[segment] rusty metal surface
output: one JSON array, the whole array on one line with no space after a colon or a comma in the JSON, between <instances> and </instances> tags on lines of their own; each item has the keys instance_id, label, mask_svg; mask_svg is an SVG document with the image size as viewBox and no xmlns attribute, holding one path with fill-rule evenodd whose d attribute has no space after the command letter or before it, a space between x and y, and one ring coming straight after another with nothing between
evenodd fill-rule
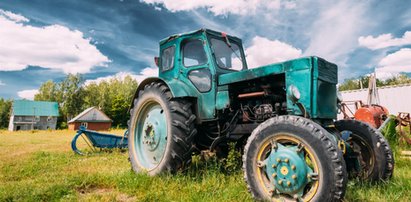
<instances>
[{"instance_id":1,"label":"rusty metal surface","mask_svg":"<svg viewBox=\"0 0 411 202\"><path fill-rule=\"evenodd\" d=\"M242 98L257 97L264 96L266 93L263 91L259 92L255 92L240 94L239 93L238 98Z\"/></svg>"},{"instance_id":2,"label":"rusty metal surface","mask_svg":"<svg viewBox=\"0 0 411 202\"><path fill-rule=\"evenodd\" d=\"M403 112L399 112L397 116L398 124L398 128L400 137L400 141L406 142L407 143L411 145L411 117L410 113ZM408 135L405 129L406 128L408 128Z\"/></svg>"},{"instance_id":3,"label":"rusty metal surface","mask_svg":"<svg viewBox=\"0 0 411 202\"><path fill-rule=\"evenodd\" d=\"M360 108L355 112L354 117L357 121L358 120L365 122L369 124L375 128L379 128L384 121L387 117L388 115L388 111L385 107L378 105L364 105L364 106Z\"/></svg>"},{"instance_id":4,"label":"rusty metal surface","mask_svg":"<svg viewBox=\"0 0 411 202\"><path fill-rule=\"evenodd\" d=\"M356 111L360 108L364 106L361 100L357 100L355 101L346 101L342 102L340 106L340 110L344 117L344 119L354 119L354 115Z\"/></svg>"},{"instance_id":5,"label":"rusty metal surface","mask_svg":"<svg viewBox=\"0 0 411 202\"><path fill-rule=\"evenodd\" d=\"M355 101L346 101L342 102L340 106L340 110L344 117L344 119L354 119L359 120L365 122L369 124L375 128L379 128L383 123L386 118L387 118L389 113L387 109L384 107L380 105L367 105L363 104L361 100L357 100Z\"/></svg>"}]
</instances>

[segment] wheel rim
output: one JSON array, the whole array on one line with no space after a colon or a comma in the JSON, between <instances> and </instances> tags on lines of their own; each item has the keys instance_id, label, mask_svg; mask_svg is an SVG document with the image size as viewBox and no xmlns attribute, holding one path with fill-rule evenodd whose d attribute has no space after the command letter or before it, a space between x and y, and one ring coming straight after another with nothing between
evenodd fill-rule
<instances>
[{"instance_id":1,"label":"wheel rim","mask_svg":"<svg viewBox=\"0 0 411 202\"><path fill-rule=\"evenodd\" d=\"M161 105L157 102L153 100L149 100L140 108L136 122L136 127L134 132L135 136L135 152L137 156L137 163L143 168L148 171L152 170L158 166L164 156L167 144L167 128L166 115Z\"/></svg>"},{"instance_id":2,"label":"wheel rim","mask_svg":"<svg viewBox=\"0 0 411 202\"><path fill-rule=\"evenodd\" d=\"M258 180L261 186L272 199L283 201L293 201L297 200L302 201L310 201L317 192L320 180L320 176L318 173L318 161L314 154L313 150L304 142L294 137L287 134L281 134L273 137L264 142L263 146L259 150L256 161Z\"/></svg>"},{"instance_id":3,"label":"wheel rim","mask_svg":"<svg viewBox=\"0 0 411 202\"><path fill-rule=\"evenodd\" d=\"M356 166L355 170L356 169L360 178L365 179L369 176L370 176L373 171L374 165L375 167L375 162L374 160L375 156L371 146L369 144L365 139L358 135L354 133L351 133L349 141L351 147L354 152L354 153L358 154L357 159Z\"/></svg>"}]
</instances>

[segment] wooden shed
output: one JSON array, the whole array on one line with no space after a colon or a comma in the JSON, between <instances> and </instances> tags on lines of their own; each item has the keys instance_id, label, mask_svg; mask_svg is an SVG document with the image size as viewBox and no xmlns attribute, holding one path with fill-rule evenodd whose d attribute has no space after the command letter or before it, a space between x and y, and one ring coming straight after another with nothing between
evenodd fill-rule
<instances>
[{"instance_id":1,"label":"wooden shed","mask_svg":"<svg viewBox=\"0 0 411 202\"><path fill-rule=\"evenodd\" d=\"M90 107L72 119L68 122L68 126L70 130L77 130L82 126L90 130L107 130L111 127L112 121L108 116L96 107Z\"/></svg>"}]
</instances>

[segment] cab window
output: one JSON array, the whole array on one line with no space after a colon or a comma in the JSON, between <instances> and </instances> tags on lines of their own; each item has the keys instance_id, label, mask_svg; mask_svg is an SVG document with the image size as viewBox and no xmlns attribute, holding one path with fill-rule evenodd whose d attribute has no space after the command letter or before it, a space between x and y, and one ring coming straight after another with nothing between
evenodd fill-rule
<instances>
[{"instance_id":1,"label":"cab window","mask_svg":"<svg viewBox=\"0 0 411 202\"><path fill-rule=\"evenodd\" d=\"M162 71L166 71L173 68L174 64L175 50L175 46L170 46L170 47L163 49L161 56L161 69Z\"/></svg>"},{"instance_id":2,"label":"cab window","mask_svg":"<svg viewBox=\"0 0 411 202\"><path fill-rule=\"evenodd\" d=\"M195 40L189 40L184 43L183 48L183 63L185 67L189 67L203 65L207 63L207 58L206 53L203 46L203 41L197 39Z\"/></svg>"},{"instance_id":3,"label":"cab window","mask_svg":"<svg viewBox=\"0 0 411 202\"><path fill-rule=\"evenodd\" d=\"M217 63L218 67L225 69L234 70L238 71L243 69L243 59L240 51L240 47L234 42L232 40L230 44L228 44L223 40L212 38L211 41L212 49L214 53L216 63Z\"/></svg>"}]
</instances>

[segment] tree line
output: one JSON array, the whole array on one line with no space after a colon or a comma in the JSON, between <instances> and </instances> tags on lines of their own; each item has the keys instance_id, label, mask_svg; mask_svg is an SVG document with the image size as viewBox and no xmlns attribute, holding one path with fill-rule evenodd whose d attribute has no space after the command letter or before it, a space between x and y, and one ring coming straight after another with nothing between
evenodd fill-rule
<instances>
[{"instance_id":1,"label":"tree line","mask_svg":"<svg viewBox=\"0 0 411 202\"><path fill-rule=\"evenodd\" d=\"M62 82L55 82L50 80L44 83L40 86L39 91L34 97L34 101L50 101L59 103L59 112L60 116L58 119L57 128L67 128L67 122L86 109L93 106L97 107L113 120L112 127L127 127L127 122L129 118L128 110L130 106L131 100L138 85L137 81L128 75L123 79L114 77L110 79L97 82L92 82L85 85L83 77L79 74L69 74ZM7 100L0 98L0 128L6 128L8 125L10 114L12 100Z\"/></svg>"},{"instance_id":2,"label":"tree line","mask_svg":"<svg viewBox=\"0 0 411 202\"><path fill-rule=\"evenodd\" d=\"M368 88L370 76L364 76L354 79L348 79L343 82L338 88L339 91L353 90L365 88ZM396 85L407 84L411 84L411 78L405 74L400 74L397 76L395 76L384 80L380 79L376 79L376 83L377 87L389 86Z\"/></svg>"}]
</instances>

